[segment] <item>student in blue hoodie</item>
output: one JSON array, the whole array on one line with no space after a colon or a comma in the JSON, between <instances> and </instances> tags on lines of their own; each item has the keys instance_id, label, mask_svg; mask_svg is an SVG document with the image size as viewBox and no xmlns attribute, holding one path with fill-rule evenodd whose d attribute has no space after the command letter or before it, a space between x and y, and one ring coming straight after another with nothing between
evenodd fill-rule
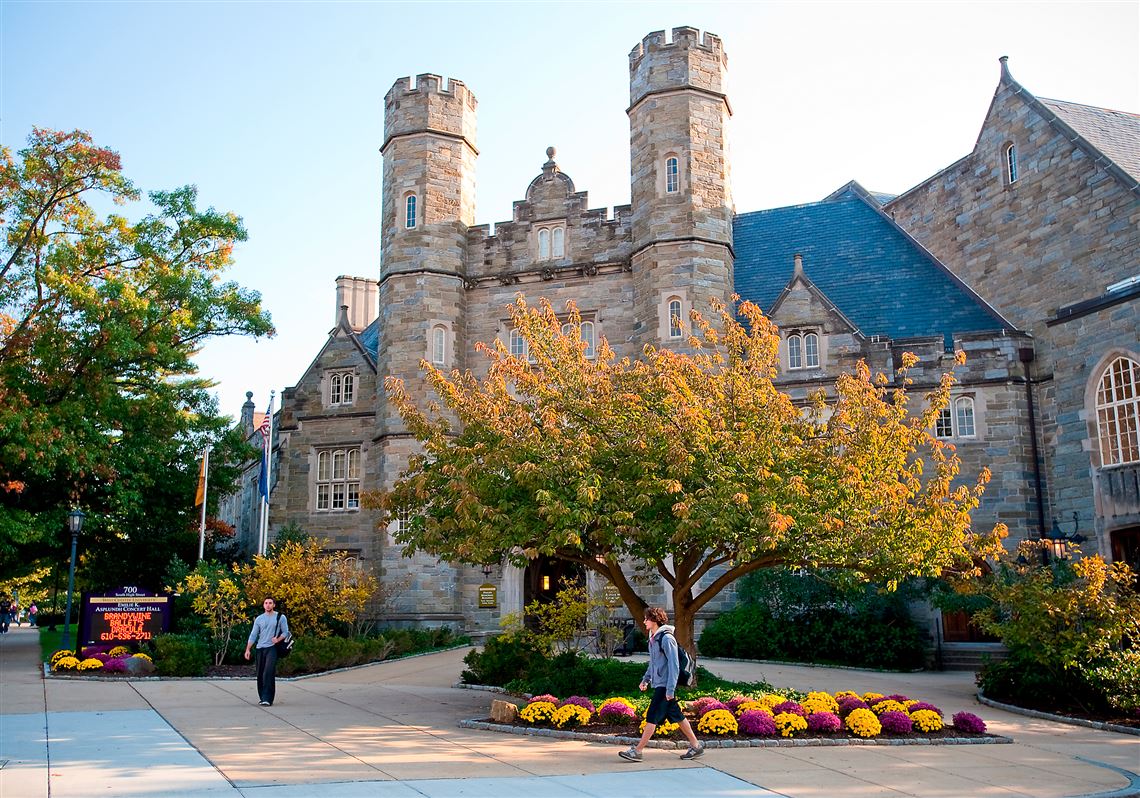
<instances>
[{"instance_id":1,"label":"student in blue hoodie","mask_svg":"<svg viewBox=\"0 0 1140 798\"><path fill-rule=\"evenodd\" d=\"M645 610L643 622L649 638L649 664L639 687L644 692L651 686L654 691L646 716L646 721L642 736L636 745L619 752L619 756L628 761L642 761L644 748L653 735L657 725L665 721L677 722L689 743L689 749L679 757L683 760L696 759L704 754L706 748L697 739L689 721L685 718L675 695L680 670L677 643L674 633L674 627L668 624L668 617L664 608L650 607Z\"/></svg>"}]
</instances>

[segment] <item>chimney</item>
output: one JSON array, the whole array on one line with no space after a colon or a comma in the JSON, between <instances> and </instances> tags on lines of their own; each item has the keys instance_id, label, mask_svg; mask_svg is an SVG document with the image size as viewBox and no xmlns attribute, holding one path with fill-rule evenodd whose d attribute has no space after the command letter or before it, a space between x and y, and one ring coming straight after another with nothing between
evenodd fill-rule
<instances>
[{"instance_id":1,"label":"chimney","mask_svg":"<svg viewBox=\"0 0 1140 798\"><path fill-rule=\"evenodd\" d=\"M348 276L341 276L336 279L336 317L335 324L340 324L342 308L347 307L347 320L353 331L360 332L378 317L378 282L372 279Z\"/></svg>"}]
</instances>

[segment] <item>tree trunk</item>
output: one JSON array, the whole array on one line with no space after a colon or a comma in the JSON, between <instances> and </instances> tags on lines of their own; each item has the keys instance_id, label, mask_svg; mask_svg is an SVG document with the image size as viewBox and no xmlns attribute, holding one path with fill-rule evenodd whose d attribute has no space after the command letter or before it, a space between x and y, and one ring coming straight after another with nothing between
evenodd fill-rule
<instances>
[{"instance_id":1,"label":"tree trunk","mask_svg":"<svg viewBox=\"0 0 1140 798\"><path fill-rule=\"evenodd\" d=\"M679 645L685 648L694 663L696 662L696 652L695 631L694 627L696 610L693 605L691 591L686 590L678 592L674 590L674 612L673 623L675 627L675 636Z\"/></svg>"}]
</instances>

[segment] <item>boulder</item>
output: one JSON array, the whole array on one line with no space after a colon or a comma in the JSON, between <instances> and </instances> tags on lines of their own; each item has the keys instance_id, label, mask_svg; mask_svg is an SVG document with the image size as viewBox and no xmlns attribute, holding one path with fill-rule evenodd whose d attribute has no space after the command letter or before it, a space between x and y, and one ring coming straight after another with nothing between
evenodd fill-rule
<instances>
[{"instance_id":1,"label":"boulder","mask_svg":"<svg viewBox=\"0 0 1140 798\"><path fill-rule=\"evenodd\" d=\"M134 675L152 675L155 671L155 667L153 663L140 657L131 657L124 659L127 673Z\"/></svg>"},{"instance_id":2,"label":"boulder","mask_svg":"<svg viewBox=\"0 0 1140 798\"><path fill-rule=\"evenodd\" d=\"M503 723L514 723L518 715L518 708L515 704L508 701L498 700L493 700L491 708L491 719L496 722Z\"/></svg>"}]
</instances>

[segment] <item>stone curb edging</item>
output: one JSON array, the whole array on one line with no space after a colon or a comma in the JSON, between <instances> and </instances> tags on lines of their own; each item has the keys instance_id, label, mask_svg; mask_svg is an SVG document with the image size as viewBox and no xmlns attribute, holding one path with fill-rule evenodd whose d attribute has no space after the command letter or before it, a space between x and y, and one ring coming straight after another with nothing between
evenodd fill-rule
<instances>
[{"instance_id":1,"label":"stone curb edging","mask_svg":"<svg viewBox=\"0 0 1140 798\"><path fill-rule=\"evenodd\" d=\"M976 694L979 702L990 707L1033 718L1048 720L1060 723L1131 735L1140 736L1140 729L1107 722L1089 720L1059 715L1041 711L1028 709L996 701L986 697L980 689Z\"/></svg>"},{"instance_id":2,"label":"stone curb edging","mask_svg":"<svg viewBox=\"0 0 1140 798\"><path fill-rule=\"evenodd\" d=\"M924 668L901 670L851 666L833 665L818 663L771 660L762 660L742 658L720 657L705 656L698 658L698 666L706 661L713 662L732 662L779 666L788 666L812 668L821 668L850 671L886 674L910 674L930 672Z\"/></svg>"},{"instance_id":3,"label":"stone curb edging","mask_svg":"<svg viewBox=\"0 0 1140 798\"><path fill-rule=\"evenodd\" d=\"M1014 740L1005 736L993 735L979 738L864 739L828 738L725 740L703 740L704 745L708 748L746 748L874 745L883 746L928 745L1009 744ZM595 733L553 729L513 726L472 719L458 721L459 728L560 739L574 739L605 744L634 745L640 738ZM654 748L677 750L688 747L688 741L650 740L647 745Z\"/></svg>"},{"instance_id":4,"label":"stone curb edging","mask_svg":"<svg viewBox=\"0 0 1140 798\"><path fill-rule=\"evenodd\" d=\"M143 680L150 681L248 681L253 675L237 676L217 676L183 677L151 675L145 676L120 676L116 677L95 675L63 674L51 671L49 662L42 662L45 679L84 681L119 682ZM445 648L437 649L351 666L344 667L315 673L276 677L277 681L291 682L356 670L386 663L400 661L472 647L469 643Z\"/></svg>"}]
</instances>

